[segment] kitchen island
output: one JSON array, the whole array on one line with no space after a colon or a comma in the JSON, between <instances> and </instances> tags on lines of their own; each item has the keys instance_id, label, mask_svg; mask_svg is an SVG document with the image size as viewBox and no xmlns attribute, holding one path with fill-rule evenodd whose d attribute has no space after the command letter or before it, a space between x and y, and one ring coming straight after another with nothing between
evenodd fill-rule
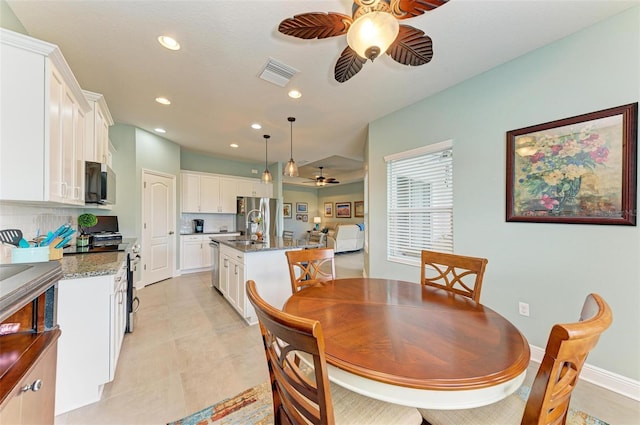
<instances>
[{"instance_id":1,"label":"kitchen island","mask_svg":"<svg viewBox=\"0 0 640 425\"><path fill-rule=\"evenodd\" d=\"M219 265L219 290L225 298L243 318L247 323L252 325L257 323L257 316L245 293L245 284L247 280L254 280L261 296L269 303L280 309L291 294L291 287L287 261L284 252L288 250L296 250L319 247L320 243L310 243L306 241L286 240L279 238L269 238L262 241L241 238L237 237L210 237L214 241L220 244Z\"/></svg>"}]
</instances>

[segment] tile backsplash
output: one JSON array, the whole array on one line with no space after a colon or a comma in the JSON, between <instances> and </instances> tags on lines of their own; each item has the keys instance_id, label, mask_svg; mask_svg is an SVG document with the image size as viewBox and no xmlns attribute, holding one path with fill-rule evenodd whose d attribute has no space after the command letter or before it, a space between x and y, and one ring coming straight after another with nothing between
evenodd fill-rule
<instances>
[{"instance_id":1,"label":"tile backsplash","mask_svg":"<svg viewBox=\"0 0 640 425\"><path fill-rule=\"evenodd\" d=\"M223 229L229 231L234 231L236 224L235 220L236 214L210 214L188 213L182 213L180 219L180 234L193 233L193 219L204 219L204 232L217 232Z\"/></svg>"},{"instance_id":2,"label":"tile backsplash","mask_svg":"<svg viewBox=\"0 0 640 425\"><path fill-rule=\"evenodd\" d=\"M77 217L82 211L75 208L54 208L38 206L19 205L3 203L0 203L0 229L18 229L22 231L25 239L32 240L36 235L40 228L40 235L46 235L48 231L53 231L63 224L71 223L73 228L77 230Z\"/></svg>"}]
</instances>

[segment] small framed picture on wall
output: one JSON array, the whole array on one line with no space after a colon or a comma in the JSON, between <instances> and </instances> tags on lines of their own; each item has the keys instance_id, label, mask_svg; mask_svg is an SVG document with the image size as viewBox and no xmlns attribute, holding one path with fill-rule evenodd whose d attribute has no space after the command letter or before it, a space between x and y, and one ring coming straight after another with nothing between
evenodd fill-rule
<instances>
[{"instance_id":1,"label":"small framed picture on wall","mask_svg":"<svg viewBox=\"0 0 640 425\"><path fill-rule=\"evenodd\" d=\"M324 205L324 217L333 217L333 203L331 202L325 202Z\"/></svg>"},{"instance_id":2,"label":"small framed picture on wall","mask_svg":"<svg viewBox=\"0 0 640 425\"><path fill-rule=\"evenodd\" d=\"M308 216L307 214L303 214L302 217L302 221L304 222L308 222Z\"/></svg>"},{"instance_id":3,"label":"small framed picture on wall","mask_svg":"<svg viewBox=\"0 0 640 425\"><path fill-rule=\"evenodd\" d=\"M303 219L303 214L296 214L296 221L302 221Z\"/></svg>"},{"instance_id":4,"label":"small framed picture on wall","mask_svg":"<svg viewBox=\"0 0 640 425\"><path fill-rule=\"evenodd\" d=\"M283 203L283 218L292 218L292 203Z\"/></svg>"},{"instance_id":5,"label":"small framed picture on wall","mask_svg":"<svg viewBox=\"0 0 640 425\"><path fill-rule=\"evenodd\" d=\"M296 203L296 213L301 214L306 214L308 211L308 204L305 202L300 202Z\"/></svg>"},{"instance_id":6,"label":"small framed picture on wall","mask_svg":"<svg viewBox=\"0 0 640 425\"><path fill-rule=\"evenodd\" d=\"M336 205L336 218L351 218L351 202L336 202L335 207Z\"/></svg>"},{"instance_id":7,"label":"small framed picture on wall","mask_svg":"<svg viewBox=\"0 0 640 425\"><path fill-rule=\"evenodd\" d=\"M354 216L357 217L364 217L364 201L355 201L354 204Z\"/></svg>"}]
</instances>

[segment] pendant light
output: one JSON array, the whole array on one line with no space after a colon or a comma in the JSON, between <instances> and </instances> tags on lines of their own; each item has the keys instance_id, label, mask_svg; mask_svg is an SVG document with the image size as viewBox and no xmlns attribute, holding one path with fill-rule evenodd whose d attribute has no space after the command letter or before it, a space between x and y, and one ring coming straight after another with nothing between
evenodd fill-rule
<instances>
[{"instance_id":1,"label":"pendant light","mask_svg":"<svg viewBox=\"0 0 640 425\"><path fill-rule=\"evenodd\" d=\"M270 137L270 135L264 135L265 143L265 169L262 175L262 179L261 179L263 183L271 183L273 179L272 180L272 175L268 169L267 154L267 144L268 140Z\"/></svg>"},{"instance_id":2,"label":"pendant light","mask_svg":"<svg viewBox=\"0 0 640 425\"><path fill-rule=\"evenodd\" d=\"M292 133L292 126L295 121L295 117L288 117L288 121L290 122L291 136L291 153L289 162L286 165L284 169L284 176L296 177L299 175L297 166L293 158L292 149L293 140Z\"/></svg>"}]
</instances>

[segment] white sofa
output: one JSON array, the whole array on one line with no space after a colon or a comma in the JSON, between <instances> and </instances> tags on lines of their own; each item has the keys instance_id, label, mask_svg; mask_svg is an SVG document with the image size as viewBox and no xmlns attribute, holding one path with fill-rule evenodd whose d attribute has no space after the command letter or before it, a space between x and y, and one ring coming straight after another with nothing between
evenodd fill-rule
<instances>
[{"instance_id":1,"label":"white sofa","mask_svg":"<svg viewBox=\"0 0 640 425\"><path fill-rule=\"evenodd\" d=\"M328 232L327 239L327 248L333 248L336 253L341 252L356 251L362 249L364 245L364 232L357 224L338 224L335 229Z\"/></svg>"}]
</instances>

